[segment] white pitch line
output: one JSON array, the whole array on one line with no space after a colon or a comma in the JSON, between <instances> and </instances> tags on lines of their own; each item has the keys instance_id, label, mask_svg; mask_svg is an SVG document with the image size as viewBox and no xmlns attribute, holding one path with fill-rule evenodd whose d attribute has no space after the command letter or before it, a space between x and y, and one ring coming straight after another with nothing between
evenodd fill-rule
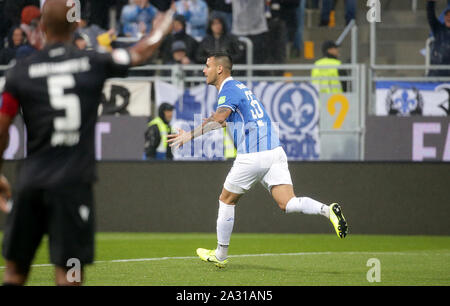
<instances>
[{"instance_id":1,"label":"white pitch line","mask_svg":"<svg viewBox=\"0 0 450 306\"><path fill-rule=\"evenodd\" d=\"M372 252L366 251L368 252L310 252L288 253L271 253L253 254L249 254L229 255L230 258L257 257L289 256L297 256L320 255L384 255L413 255L418 256L431 255L450 256L450 253L436 253L414 252ZM156 261L173 260L196 259L199 257L197 256L185 256L183 257L161 257L149 258L127 259L123 259L104 261L95 261L94 264L111 263L137 262ZM30 267L52 267L54 264L35 264ZM0 266L0 269L4 269L6 266Z\"/></svg>"}]
</instances>

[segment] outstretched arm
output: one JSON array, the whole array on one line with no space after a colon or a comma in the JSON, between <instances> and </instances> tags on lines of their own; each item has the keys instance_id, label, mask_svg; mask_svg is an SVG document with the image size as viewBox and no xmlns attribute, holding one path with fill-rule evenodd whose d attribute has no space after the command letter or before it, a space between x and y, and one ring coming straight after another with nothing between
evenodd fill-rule
<instances>
[{"instance_id":1,"label":"outstretched arm","mask_svg":"<svg viewBox=\"0 0 450 306\"><path fill-rule=\"evenodd\" d=\"M203 124L189 132L187 132L181 129L178 129L179 134L174 134L168 135L168 142L171 147L179 148L179 147L197 137L207 133L213 130L219 129L226 126L226 120L232 111L230 108L221 107L208 118L204 120Z\"/></svg>"},{"instance_id":2,"label":"outstretched arm","mask_svg":"<svg viewBox=\"0 0 450 306\"><path fill-rule=\"evenodd\" d=\"M142 64L153 55L155 51L159 48L164 38L170 31L172 26L173 18L175 11L175 7L173 3L171 8L164 13L160 13L156 16L154 20L153 29L149 35L145 37L135 45L129 49L131 57L131 65L136 66Z\"/></svg>"}]
</instances>

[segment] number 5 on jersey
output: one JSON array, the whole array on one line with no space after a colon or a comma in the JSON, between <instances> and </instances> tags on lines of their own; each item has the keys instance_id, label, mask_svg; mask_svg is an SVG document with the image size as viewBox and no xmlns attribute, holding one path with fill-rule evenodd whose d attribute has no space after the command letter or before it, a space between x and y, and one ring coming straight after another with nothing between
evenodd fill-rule
<instances>
[{"instance_id":1,"label":"number 5 on jersey","mask_svg":"<svg viewBox=\"0 0 450 306\"><path fill-rule=\"evenodd\" d=\"M78 144L79 140L79 130L81 123L80 101L77 95L73 94L64 94L65 89L73 89L75 86L75 80L73 75L61 75L57 76L52 76L47 79L48 86L48 90L51 106L56 110L65 110L65 116L61 116L55 117L53 123L54 131L52 135L51 142L52 146L72 146Z\"/></svg>"}]
</instances>

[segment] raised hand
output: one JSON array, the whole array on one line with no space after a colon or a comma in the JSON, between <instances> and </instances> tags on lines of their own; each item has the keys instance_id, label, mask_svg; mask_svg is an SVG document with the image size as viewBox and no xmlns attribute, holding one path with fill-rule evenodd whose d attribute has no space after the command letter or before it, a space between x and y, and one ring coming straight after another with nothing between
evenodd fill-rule
<instances>
[{"instance_id":1,"label":"raised hand","mask_svg":"<svg viewBox=\"0 0 450 306\"><path fill-rule=\"evenodd\" d=\"M167 136L168 138L168 140L169 146L174 148L177 149L186 143L192 140L192 134L189 132L187 132L179 128L177 128L178 132L178 134L171 134Z\"/></svg>"}]
</instances>

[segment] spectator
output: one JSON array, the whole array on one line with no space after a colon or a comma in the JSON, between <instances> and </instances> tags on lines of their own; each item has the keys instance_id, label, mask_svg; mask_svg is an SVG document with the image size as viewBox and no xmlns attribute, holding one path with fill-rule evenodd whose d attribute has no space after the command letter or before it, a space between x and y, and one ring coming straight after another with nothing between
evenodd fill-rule
<instances>
[{"instance_id":1,"label":"spectator","mask_svg":"<svg viewBox=\"0 0 450 306\"><path fill-rule=\"evenodd\" d=\"M185 43L181 41L173 41L171 48L171 59L165 64L172 65L188 65L193 63L187 54L187 47ZM184 78L198 75L198 73L194 71L190 70L180 70L176 69L176 72L172 71L165 71L160 74L163 76L171 76L175 78L175 83L179 82L183 82L186 87L191 87L199 84L195 82L186 82Z\"/></svg>"},{"instance_id":2,"label":"spectator","mask_svg":"<svg viewBox=\"0 0 450 306\"><path fill-rule=\"evenodd\" d=\"M123 7L121 14L122 34L128 37L140 38L151 31L152 25L153 20L157 13L157 9L150 5L148 0L130 0L130 4Z\"/></svg>"},{"instance_id":3,"label":"spectator","mask_svg":"<svg viewBox=\"0 0 450 306\"><path fill-rule=\"evenodd\" d=\"M96 24L88 24L88 18L86 10L83 10L81 16L80 22L78 24L78 28L75 33L80 35L86 42L87 46L86 50L94 50L98 51L110 49L110 44L115 38L115 33L114 29L107 31Z\"/></svg>"},{"instance_id":4,"label":"spectator","mask_svg":"<svg viewBox=\"0 0 450 306\"><path fill-rule=\"evenodd\" d=\"M168 35L163 42L160 51L160 58L162 58L163 65L172 62L172 46L173 42L178 41L183 41L186 47L186 54L189 59L191 63L195 63L195 59L198 46L198 42L191 36L187 34L185 30L186 28L185 18L181 15L175 15L173 23L173 29L172 34Z\"/></svg>"},{"instance_id":5,"label":"spectator","mask_svg":"<svg viewBox=\"0 0 450 306\"><path fill-rule=\"evenodd\" d=\"M450 0L448 0L448 4L446 8L441 12L438 18L438 19L440 23L445 25L445 13L446 13L449 8L450 10ZM433 37L433 33L430 29L430 32L429 37Z\"/></svg>"},{"instance_id":6,"label":"spectator","mask_svg":"<svg viewBox=\"0 0 450 306\"><path fill-rule=\"evenodd\" d=\"M285 21L287 32L287 42L293 42L297 28L298 22L297 13L297 9L300 4L300 0L270 0L271 4L273 10L273 4L279 4L279 11L274 13L279 14L279 18ZM273 11L272 15L273 17Z\"/></svg>"},{"instance_id":7,"label":"spectator","mask_svg":"<svg viewBox=\"0 0 450 306\"><path fill-rule=\"evenodd\" d=\"M128 37L138 37L139 29L138 22L137 24L138 11L137 0L130 0L130 3L122 8L120 17L121 29L121 34Z\"/></svg>"},{"instance_id":8,"label":"spectator","mask_svg":"<svg viewBox=\"0 0 450 306\"><path fill-rule=\"evenodd\" d=\"M438 18L441 23L444 24L445 22L445 13L446 13L449 8L450 10L450 0L448 0L448 2L447 6L441 13Z\"/></svg>"},{"instance_id":9,"label":"spectator","mask_svg":"<svg viewBox=\"0 0 450 306\"><path fill-rule=\"evenodd\" d=\"M211 18L207 30L207 34L201 42L198 48L197 55L197 62L202 64L207 62L206 61L209 53L213 51L222 51L228 53L232 57L233 63L245 63L244 53L244 49L242 45L236 36L228 33L227 29L226 24L223 18L216 15L217 16Z\"/></svg>"},{"instance_id":10,"label":"spectator","mask_svg":"<svg viewBox=\"0 0 450 306\"><path fill-rule=\"evenodd\" d=\"M322 0L322 8L321 13L320 22L319 26L330 26L330 14L332 15L334 20L334 15L334 14L336 2L338 0ZM345 0L345 19L346 25L350 23L351 20L355 19L356 13L356 0ZM334 25L334 21L333 22L333 27Z\"/></svg>"},{"instance_id":11,"label":"spectator","mask_svg":"<svg viewBox=\"0 0 450 306\"><path fill-rule=\"evenodd\" d=\"M187 49L186 44L182 41L174 41L172 44L171 52L172 54L172 58L170 62L167 64L183 64L188 65L186 64L191 64L191 61L187 55Z\"/></svg>"},{"instance_id":12,"label":"spectator","mask_svg":"<svg viewBox=\"0 0 450 306\"><path fill-rule=\"evenodd\" d=\"M76 33L74 35L73 43L79 50L83 50L87 49L87 43L86 41L80 34Z\"/></svg>"},{"instance_id":13,"label":"spectator","mask_svg":"<svg viewBox=\"0 0 450 306\"><path fill-rule=\"evenodd\" d=\"M22 30L25 34L27 39L27 43L23 44L17 48L15 55L16 55L16 61L27 57L37 50L43 49L44 41L44 36L40 27L40 16L41 16L39 8L33 5L29 5L24 7L21 14L21 22L20 26Z\"/></svg>"},{"instance_id":14,"label":"spectator","mask_svg":"<svg viewBox=\"0 0 450 306\"><path fill-rule=\"evenodd\" d=\"M293 49L295 53L296 56L300 56L300 55L303 51L303 34L305 18L305 12L306 0L300 0L300 3L296 11L297 17L297 27L294 38L293 45Z\"/></svg>"},{"instance_id":15,"label":"spectator","mask_svg":"<svg viewBox=\"0 0 450 306\"><path fill-rule=\"evenodd\" d=\"M4 7L3 15L9 27L13 27L12 26L21 24L21 15L24 7L32 5L39 8L40 2L39 0L5 0Z\"/></svg>"},{"instance_id":16,"label":"spectator","mask_svg":"<svg viewBox=\"0 0 450 306\"><path fill-rule=\"evenodd\" d=\"M231 4L232 0L206 0L211 12L209 17L222 17L226 24L226 29L229 34L232 30L232 6Z\"/></svg>"},{"instance_id":17,"label":"spectator","mask_svg":"<svg viewBox=\"0 0 450 306\"><path fill-rule=\"evenodd\" d=\"M427 5L427 16L429 24L435 39L432 46L431 55L431 65L450 65L450 8L447 8L444 13L444 24L440 23L436 17L435 10L435 0L428 0ZM430 69L429 76L450 76L450 69L442 70L436 70Z\"/></svg>"},{"instance_id":18,"label":"spectator","mask_svg":"<svg viewBox=\"0 0 450 306\"><path fill-rule=\"evenodd\" d=\"M174 107L167 103L162 103L158 111L158 117L149 122L147 130L145 134L145 156L147 160L172 160L173 156L172 151L167 142L167 135L172 133L172 129L170 125L170 121L172 120Z\"/></svg>"},{"instance_id":19,"label":"spectator","mask_svg":"<svg viewBox=\"0 0 450 306\"><path fill-rule=\"evenodd\" d=\"M16 57L16 53L19 47L21 47L25 42L26 38L25 34L22 29L18 26L16 26L11 29L8 36L8 44L6 48L1 50L0 53L0 65L7 65Z\"/></svg>"},{"instance_id":20,"label":"spectator","mask_svg":"<svg viewBox=\"0 0 450 306\"><path fill-rule=\"evenodd\" d=\"M28 42L28 44L36 50L42 49L44 45L44 36L41 30L40 25L40 20L41 14L40 9L36 6L30 5L23 8L21 15L21 29L25 32Z\"/></svg>"},{"instance_id":21,"label":"spectator","mask_svg":"<svg viewBox=\"0 0 450 306\"><path fill-rule=\"evenodd\" d=\"M208 7L204 0L181 0L175 3L176 7L177 14L183 15L186 21L186 32L193 37L198 41L202 40L206 34L206 30L208 21Z\"/></svg>"},{"instance_id":22,"label":"spectator","mask_svg":"<svg viewBox=\"0 0 450 306\"><path fill-rule=\"evenodd\" d=\"M345 70L337 69L343 63L338 59L339 55L339 50L337 45L332 41L325 41L322 46L323 57L315 62L315 66L319 67L322 66L336 66L336 68L314 68L312 71L311 76L313 80L312 82L318 89L320 93L341 93L346 91L346 82L342 82L336 79L330 79L318 80L314 78L326 77L331 78L344 77L348 75Z\"/></svg>"},{"instance_id":23,"label":"spectator","mask_svg":"<svg viewBox=\"0 0 450 306\"><path fill-rule=\"evenodd\" d=\"M267 45L266 47L266 37L268 30L268 26L265 14L265 1L236 0L232 0L232 10L233 16L232 29L232 33L237 36L244 36L250 39L253 44L253 64L261 64L265 63Z\"/></svg>"},{"instance_id":24,"label":"spectator","mask_svg":"<svg viewBox=\"0 0 450 306\"><path fill-rule=\"evenodd\" d=\"M267 35L267 45L277 46L272 48L267 48L266 54L266 58L265 62L269 64L281 64L285 63L286 59L287 44L288 40L286 20L282 18L281 11L280 0L267 1L270 6L270 14L267 14L268 25L269 31ZM283 71L279 70L276 70L269 73L276 76L283 76Z\"/></svg>"}]
</instances>

